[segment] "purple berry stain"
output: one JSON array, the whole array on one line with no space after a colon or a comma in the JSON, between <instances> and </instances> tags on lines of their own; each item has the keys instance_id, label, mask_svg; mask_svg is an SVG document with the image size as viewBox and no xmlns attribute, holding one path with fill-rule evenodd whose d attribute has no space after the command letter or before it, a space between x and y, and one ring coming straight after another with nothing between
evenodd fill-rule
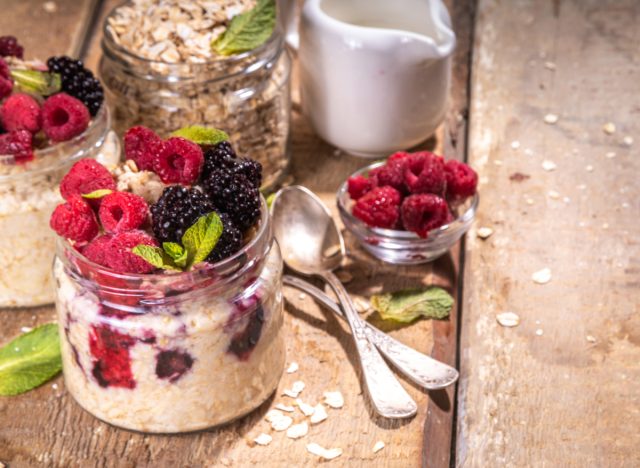
<instances>
[{"instance_id":1,"label":"purple berry stain","mask_svg":"<svg viewBox=\"0 0 640 468\"><path fill-rule=\"evenodd\" d=\"M161 351L156 358L156 373L159 378L163 379L167 379L172 383L181 378L183 374L191 368L194 362L194 360L189 353L175 349Z\"/></svg>"},{"instance_id":2,"label":"purple berry stain","mask_svg":"<svg viewBox=\"0 0 640 468\"><path fill-rule=\"evenodd\" d=\"M227 351L234 354L242 361L248 360L253 350L257 344L260 338L264 322L264 312L262 306L258 305L254 312L250 314L249 320L245 328L233 335L231 342Z\"/></svg>"}]
</instances>

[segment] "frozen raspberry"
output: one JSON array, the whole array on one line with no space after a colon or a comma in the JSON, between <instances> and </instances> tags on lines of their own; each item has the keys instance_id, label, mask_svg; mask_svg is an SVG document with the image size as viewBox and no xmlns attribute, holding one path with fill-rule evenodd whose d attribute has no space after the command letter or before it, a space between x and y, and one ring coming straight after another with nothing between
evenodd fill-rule
<instances>
[{"instance_id":1,"label":"frozen raspberry","mask_svg":"<svg viewBox=\"0 0 640 468\"><path fill-rule=\"evenodd\" d=\"M404 166L402 161L394 161L388 162L383 166L379 167L370 171L369 176L374 187L390 186L401 192L405 192L405 187L403 175Z\"/></svg>"},{"instance_id":2,"label":"frozen raspberry","mask_svg":"<svg viewBox=\"0 0 640 468\"><path fill-rule=\"evenodd\" d=\"M403 226L406 230L416 232L421 238L427 238L430 231L439 227L450 221L451 217L447 203L443 198L433 194L416 194L408 196L404 199L401 209Z\"/></svg>"},{"instance_id":3,"label":"frozen raspberry","mask_svg":"<svg viewBox=\"0 0 640 468\"><path fill-rule=\"evenodd\" d=\"M356 176L348 177L347 184L347 188L351 199L357 200L367 193L372 189L372 183L370 179L361 175Z\"/></svg>"},{"instance_id":4,"label":"frozen raspberry","mask_svg":"<svg viewBox=\"0 0 640 468\"><path fill-rule=\"evenodd\" d=\"M111 175L107 169L95 160L91 159L84 159L75 163L62 180L60 184L60 191L63 198L67 199L73 195L85 195L100 189L116 190L116 185Z\"/></svg>"},{"instance_id":5,"label":"frozen raspberry","mask_svg":"<svg viewBox=\"0 0 640 468\"><path fill-rule=\"evenodd\" d=\"M0 155L13 155L16 163L22 163L27 162L33 159L32 140L32 134L25 130L21 130L14 132L0 135Z\"/></svg>"},{"instance_id":6,"label":"frozen raspberry","mask_svg":"<svg viewBox=\"0 0 640 468\"><path fill-rule=\"evenodd\" d=\"M131 251L135 246L140 245L158 246L158 242L152 237L143 231L137 230L119 232L114 235L110 244L110 254L107 259L107 262L112 269L119 273L150 273L156 268L147 262L141 257L135 254Z\"/></svg>"},{"instance_id":7,"label":"frozen raspberry","mask_svg":"<svg viewBox=\"0 0 640 468\"><path fill-rule=\"evenodd\" d=\"M0 36L0 56L13 56L22 59L24 50L22 46L18 43L16 38L13 36Z\"/></svg>"},{"instance_id":8,"label":"frozen raspberry","mask_svg":"<svg viewBox=\"0 0 640 468\"><path fill-rule=\"evenodd\" d=\"M117 232L136 229L142 226L148 218L149 208L144 198L129 192L113 192L102 199L99 210L99 218L105 230Z\"/></svg>"},{"instance_id":9,"label":"frozen raspberry","mask_svg":"<svg viewBox=\"0 0 640 468\"><path fill-rule=\"evenodd\" d=\"M162 139L152 130L143 126L137 126L129 129L124 136L124 141L125 157L134 161L140 170L144 170L153 171L153 163L162 149L163 143Z\"/></svg>"},{"instance_id":10,"label":"frozen raspberry","mask_svg":"<svg viewBox=\"0 0 640 468\"><path fill-rule=\"evenodd\" d=\"M198 179L204 162L204 156L200 146L188 140L178 137L173 137L165 141L160 152L154 160L154 170L164 183L173 183L192 184Z\"/></svg>"},{"instance_id":11,"label":"frozen raspberry","mask_svg":"<svg viewBox=\"0 0 640 468\"><path fill-rule=\"evenodd\" d=\"M194 362L194 360L189 353L179 350L163 350L156 357L156 367L155 371L157 376L162 379L167 379L172 383L181 378L183 374L191 368Z\"/></svg>"},{"instance_id":12,"label":"frozen raspberry","mask_svg":"<svg viewBox=\"0 0 640 468\"><path fill-rule=\"evenodd\" d=\"M444 195L446 184L446 179L444 169L444 163L441 157L429 152L425 151L415 153L404 160L404 181L407 188L411 193L431 193L439 195Z\"/></svg>"},{"instance_id":13,"label":"frozen raspberry","mask_svg":"<svg viewBox=\"0 0 640 468\"><path fill-rule=\"evenodd\" d=\"M92 373L98 384L103 387L119 387L132 389L136 386L131 367L131 362L129 350L136 342L134 338L128 335L116 331L107 325L95 325L91 327L89 335L89 346L93 362L93 368Z\"/></svg>"},{"instance_id":14,"label":"frozen raspberry","mask_svg":"<svg viewBox=\"0 0 640 468\"><path fill-rule=\"evenodd\" d=\"M455 160L450 160L445 164L445 169L447 184L447 195L452 199L461 199L472 196L476 193L477 182L478 178L477 173L470 167L466 164Z\"/></svg>"},{"instance_id":15,"label":"frozen raspberry","mask_svg":"<svg viewBox=\"0 0 640 468\"><path fill-rule=\"evenodd\" d=\"M358 200L353 208L353 215L372 227L376 227L392 229L396 226L399 218L399 210L401 199L400 193L395 189L386 185L385 187L377 187L373 189Z\"/></svg>"},{"instance_id":16,"label":"frozen raspberry","mask_svg":"<svg viewBox=\"0 0 640 468\"><path fill-rule=\"evenodd\" d=\"M41 109L37 101L31 95L20 93L15 93L5 100L0 109L0 122L5 130L10 132L21 130L26 130L34 134L40 130L42 123Z\"/></svg>"},{"instance_id":17,"label":"frozen raspberry","mask_svg":"<svg viewBox=\"0 0 640 468\"><path fill-rule=\"evenodd\" d=\"M94 214L90 206L79 195L73 195L67 199L66 203L57 206L50 219L50 226L58 235L77 242L87 242L93 239L98 233L99 227Z\"/></svg>"},{"instance_id":18,"label":"frozen raspberry","mask_svg":"<svg viewBox=\"0 0 640 468\"><path fill-rule=\"evenodd\" d=\"M261 305L257 305L256 309L248 315L248 322L244 329L236 333L232 336L230 344L227 351L234 354L242 361L248 360L252 351L257 344L260 338L265 318L264 317L264 311Z\"/></svg>"},{"instance_id":19,"label":"frozen raspberry","mask_svg":"<svg viewBox=\"0 0 640 468\"><path fill-rule=\"evenodd\" d=\"M89 260L101 266L108 267L107 259L112 238L112 234L104 234L95 238L82 249L81 253Z\"/></svg>"},{"instance_id":20,"label":"frozen raspberry","mask_svg":"<svg viewBox=\"0 0 640 468\"><path fill-rule=\"evenodd\" d=\"M42 124L44 132L49 139L54 142L60 142L69 140L85 131L89 125L90 119L90 115L86 106L79 100L65 93L58 93L46 99L42 107Z\"/></svg>"}]
</instances>

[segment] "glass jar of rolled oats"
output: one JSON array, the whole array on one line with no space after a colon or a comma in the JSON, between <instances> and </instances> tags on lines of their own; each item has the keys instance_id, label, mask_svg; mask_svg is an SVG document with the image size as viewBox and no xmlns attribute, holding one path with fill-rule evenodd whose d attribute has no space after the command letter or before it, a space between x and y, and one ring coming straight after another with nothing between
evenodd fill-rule
<instances>
[{"instance_id":1,"label":"glass jar of rolled oats","mask_svg":"<svg viewBox=\"0 0 640 468\"><path fill-rule=\"evenodd\" d=\"M277 184L285 173L289 164L290 96L290 80L291 60L285 49L283 33L277 28L264 43L252 50L229 56L218 55L212 51L211 42L227 28L232 17L253 7L256 0L195 0L191 2L180 2L176 0L133 0L111 11L105 23L99 71L113 116L115 130L121 135L131 126L142 125L152 128L164 136L175 130L197 122L225 130L238 146L239 154L258 160L263 166L263 188L268 189Z\"/></svg>"}]
</instances>

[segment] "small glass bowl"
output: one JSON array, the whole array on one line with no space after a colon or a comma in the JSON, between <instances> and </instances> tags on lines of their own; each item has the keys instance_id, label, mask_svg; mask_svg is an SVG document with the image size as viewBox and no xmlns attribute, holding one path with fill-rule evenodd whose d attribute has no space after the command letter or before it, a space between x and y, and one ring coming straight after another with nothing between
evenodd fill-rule
<instances>
[{"instance_id":1,"label":"small glass bowl","mask_svg":"<svg viewBox=\"0 0 640 468\"><path fill-rule=\"evenodd\" d=\"M421 238L414 232L370 227L352 214L353 201L349 197L346 180L337 191L337 204L342 221L348 230L356 237L358 241L369 253L383 261L394 264L410 265L424 263L432 261L444 254L468 231L474 219L479 200L478 194L468 199L455 210L456 219L450 223L442 226L429 232L429 236L425 239ZM382 166L385 162L378 162L356 171L352 176L363 175L376 168Z\"/></svg>"}]
</instances>

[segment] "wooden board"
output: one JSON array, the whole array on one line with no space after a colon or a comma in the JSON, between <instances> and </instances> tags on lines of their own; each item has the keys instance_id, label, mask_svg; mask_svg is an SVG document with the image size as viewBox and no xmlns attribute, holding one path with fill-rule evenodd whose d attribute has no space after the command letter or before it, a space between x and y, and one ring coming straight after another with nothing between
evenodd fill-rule
<instances>
[{"instance_id":1,"label":"wooden board","mask_svg":"<svg viewBox=\"0 0 640 468\"><path fill-rule=\"evenodd\" d=\"M640 113L640 5L637 1L519 2L480 0L477 17L473 66L470 144L470 162L481 172L481 203L476 225L494 228L493 236L483 241L470 234L466 247L459 398L459 414L456 465L463 467L506 466L617 466L640 467L640 299L640 239L639 235ZM504 328L496 323L496 313L515 311L522 321L516 328ZM532 273L549 267L553 277L543 286L532 281ZM606 122L614 122L617 131L609 136L602 129ZM560 116L555 126L543 121L549 112ZM541 168L546 159L558 166L551 172ZM628 134L637 140L629 147L622 142ZM531 176L520 181L516 173Z\"/></svg>"},{"instance_id":2,"label":"wooden board","mask_svg":"<svg viewBox=\"0 0 640 468\"><path fill-rule=\"evenodd\" d=\"M276 395L250 416L219 429L178 436L151 436L116 429L97 420L79 408L65 390L62 377L20 397L0 398L0 461L15 466L32 466L40 464L55 466L192 466L315 466L319 460L305 451L305 444L314 441L328 447L342 447L344 455L332 463L336 466L449 466L454 391L436 392L431 396L403 380L404 385L419 404L419 414L413 420L389 422L376 417L366 402L353 358L355 351L344 324L297 291L285 288L288 362L295 360L301 365L298 373L284 376ZM294 73L294 103L292 141L292 181L306 185L319 194L333 209L335 191L343 180L366 161L341 154L315 136L299 111ZM383 290L387 291L425 284L440 284L454 294L457 290L457 253L445 257L431 265L407 268L396 268L381 264L365 254L347 238L353 260L345 268L354 278L347 286L351 293L364 296ZM274 434L274 440L269 447L252 447L251 439L261 432L271 432L263 418L266 411L277 403L289 401L279 393L297 379L307 383L301 398L308 403L317 403L325 390L339 389L345 397L345 408L331 411L327 421L311 428L309 435L298 441L289 440L281 433ZM436 352L441 359L454 364L457 327L454 316L450 322L423 321L408 327L388 330L393 336L425 353ZM457 116L466 114L466 88L469 42L467 37L466 51L456 57L455 87L449 120L456 126L447 132L442 130L424 146L440 151L445 147L458 157L463 157L463 147L454 145L454 140L464 137L465 125ZM52 307L29 310L0 310L0 344L18 334L21 327L31 326L56 319ZM99 36L94 29L86 48L85 61L94 70L99 56ZM108 0L101 2L100 9L84 17L102 16L118 1ZM380 439L387 446L375 455L371 448ZM463 23L470 28L468 17ZM434 415L432 423L426 414Z\"/></svg>"}]
</instances>

